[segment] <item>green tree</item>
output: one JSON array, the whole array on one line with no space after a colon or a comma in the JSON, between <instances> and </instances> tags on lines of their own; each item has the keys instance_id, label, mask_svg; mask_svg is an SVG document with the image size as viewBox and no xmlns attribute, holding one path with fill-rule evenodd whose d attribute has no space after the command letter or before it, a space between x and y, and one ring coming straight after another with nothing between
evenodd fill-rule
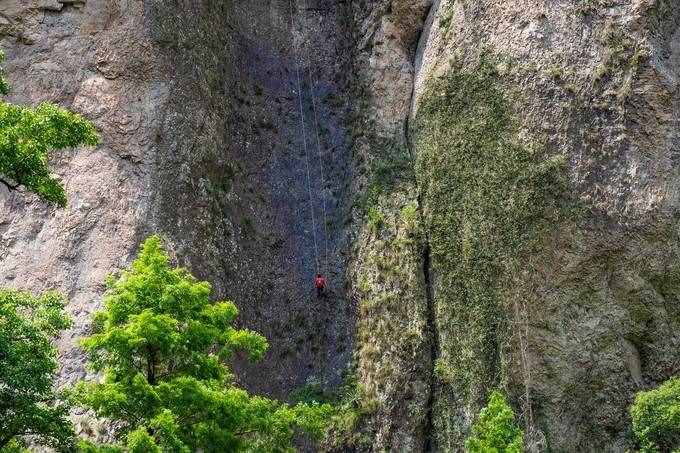
<instances>
[{"instance_id":1,"label":"green tree","mask_svg":"<svg viewBox=\"0 0 680 453\"><path fill-rule=\"evenodd\" d=\"M50 341L58 332L71 324L63 309L65 300L57 293L48 293L35 297L28 293L0 288L0 451L17 451L21 443L21 436L31 435L47 446L65 450L73 445L73 429L67 418L68 409L59 399L53 388L55 373L57 369L57 352Z\"/></svg>"},{"instance_id":2,"label":"green tree","mask_svg":"<svg viewBox=\"0 0 680 453\"><path fill-rule=\"evenodd\" d=\"M82 341L94 370L105 373L103 382L81 383L73 393L77 402L94 410L98 415L118 421L122 427L116 437L126 443L129 451L162 451L185 452L200 450L208 452L253 451L290 451L296 427L318 437L323 432L332 407L318 404L290 406L270 399L251 395L234 385L233 376L225 363L238 351L244 351L253 361L262 358L268 346L264 337L249 330L233 328L233 323L238 313L235 305L228 301L210 302L210 283L196 280L186 269L172 268L160 238L153 236L146 240L132 266L117 278L108 278L104 310L94 315L94 334Z\"/></svg>"},{"instance_id":3,"label":"green tree","mask_svg":"<svg viewBox=\"0 0 680 453\"><path fill-rule=\"evenodd\" d=\"M472 426L472 432L465 444L467 450L471 453L521 453L523 449L523 430L516 425L514 412L507 402L504 394L496 390L491 393L487 406L483 408L476 423Z\"/></svg>"},{"instance_id":4,"label":"green tree","mask_svg":"<svg viewBox=\"0 0 680 453\"><path fill-rule=\"evenodd\" d=\"M633 425L633 429L640 443L641 451L645 453L668 452L680 452L680 377L675 377L670 379L656 389L637 393L633 404L630 409Z\"/></svg>"},{"instance_id":5,"label":"green tree","mask_svg":"<svg viewBox=\"0 0 680 453\"><path fill-rule=\"evenodd\" d=\"M49 103L42 103L36 109L0 101L0 183L10 190L18 190L20 186L35 193L45 200L61 207L66 206L66 198L63 185L52 174L47 164L51 150L60 150L85 145L94 146L100 141L94 125L81 116ZM9 87L0 69L0 95L7 95ZM4 55L0 50L0 63L4 62Z\"/></svg>"}]
</instances>

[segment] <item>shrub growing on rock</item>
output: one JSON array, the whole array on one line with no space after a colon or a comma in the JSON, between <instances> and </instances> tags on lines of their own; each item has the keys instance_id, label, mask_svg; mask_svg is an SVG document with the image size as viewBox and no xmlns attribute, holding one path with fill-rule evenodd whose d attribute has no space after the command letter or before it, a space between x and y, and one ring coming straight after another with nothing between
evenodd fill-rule
<instances>
[{"instance_id":1,"label":"shrub growing on rock","mask_svg":"<svg viewBox=\"0 0 680 453\"><path fill-rule=\"evenodd\" d=\"M268 346L265 338L255 332L232 327L238 312L235 305L228 301L210 302L210 283L199 281L184 269L171 267L159 237L153 236L146 240L132 266L118 277L109 279L104 310L94 316L94 334L82 341L94 370L104 374L103 382L81 383L74 392L76 401L92 409L100 416L115 420L120 426L116 437L127 444L129 451L221 452L242 451L289 451L296 428L315 436L322 435L332 407L326 404L302 404L291 406L270 399L251 395L234 385L233 376L225 363L239 350L253 360L262 358Z\"/></svg>"},{"instance_id":2,"label":"shrub growing on rock","mask_svg":"<svg viewBox=\"0 0 680 453\"><path fill-rule=\"evenodd\" d=\"M514 412L507 402L505 396L499 391L492 391L487 406L481 410L477 422L473 425L471 435L465 443L466 449L471 453L521 453L523 449L523 430L516 425Z\"/></svg>"},{"instance_id":3,"label":"shrub growing on rock","mask_svg":"<svg viewBox=\"0 0 680 453\"><path fill-rule=\"evenodd\" d=\"M638 393L630 410L633 424L633 429L638 439L643 453L669 452L680 452L680 377L674 377L655 389Z\"/></svg>"}]
</instances>

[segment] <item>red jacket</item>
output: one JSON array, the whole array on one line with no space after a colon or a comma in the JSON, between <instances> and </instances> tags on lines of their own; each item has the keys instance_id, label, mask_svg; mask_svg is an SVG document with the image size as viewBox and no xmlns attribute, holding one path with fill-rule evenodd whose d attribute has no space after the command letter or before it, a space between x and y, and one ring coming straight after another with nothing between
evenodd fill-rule
<instances>
[{"instance_id":1,"label":"red jacket","mask_svg":"<svg viewBox=\"0 0 680 453\"><path fill-rule=\"evenodd\" d=\"M315 287L319 289L323 289L325 287L326 283L326 279L323 277L316 277L314 281Z\"/></svg>"}]
</instances>

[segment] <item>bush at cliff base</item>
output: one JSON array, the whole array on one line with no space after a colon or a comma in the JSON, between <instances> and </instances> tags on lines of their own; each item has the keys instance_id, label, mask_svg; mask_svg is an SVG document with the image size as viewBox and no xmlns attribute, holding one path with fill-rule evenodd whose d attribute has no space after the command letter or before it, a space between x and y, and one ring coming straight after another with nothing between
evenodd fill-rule
<instances>
[{"instance_id":1,"label":"bush at cliff base","mask_svg":"<svg viewBox=\"0 0 680 453\"><path fill-rule=\"evenodd\" d=\"M680 452L680 377L674 377L655 389L638 393L630 410L634 431L640 444L640 450L644 453L669 452Z\"/></svg>"},{"instance_id":2,"label":"bush at cliff base","mask_svg":"<svg viewBox=\"0 0 680 453\"><path fill-rule=\"evenodd\" d=\"M60 294L50 292L37 296L30 293L0 287L0 453L15 453L24 451L24 436L30 436L33 442L61 451L68 451L72 446L74 433L73 428L67 417L68 408L54 387L54 381L58 368L58 353L51 341L72 324L64 309L66 301Z\"/></svg>"},{"instance_id":3,"label":"bush at cliff base","mask_svg":"<svg viewBox=\"0 0 680 453\"><path fill-rule=\"evenodd\" d=\"M477 422L473 425L471 435L465 443L466 450L471 453L521 453L523 449L523 430L516 425L514 412L507 402L504 394L499 391L492 391L487 405L480 413Z\"/></svg>"}]
</instances>

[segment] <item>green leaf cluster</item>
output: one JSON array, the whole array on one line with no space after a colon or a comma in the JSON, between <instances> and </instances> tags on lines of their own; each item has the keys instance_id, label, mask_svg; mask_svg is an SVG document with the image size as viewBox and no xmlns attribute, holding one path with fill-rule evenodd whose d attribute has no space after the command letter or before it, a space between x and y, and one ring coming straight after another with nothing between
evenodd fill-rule
<instances>
[{"instance_id":1,"label":"green leaf cluster","mask_svg":"<svg viewBox=\"0 0 680 453\"><path fill-rule=\"evenodd\" d=\"M63 185L51 172L48 165L51 151L87 145L94 146L98 144L99 137L93 124L81 116L52 104L44 103L35 108L15 105L0 100L0 182L12 191L22 186L47 201L62 207L66 205L66 198ZM9 87L0 70L0 95L8 94ZM4 59L4 54L0 53L0 64Z\"/></svg>"},{"instance_id":2,"label":"green leaf cluster","mask_svg":"<svg viewBox=\"0 0 680 453\"><path fill-rule=\"evenodd\" d=\"M104 310L95 315L94 334L82 342L94 370L104 374L103 382L80 383L73 393L76 402L93 409L100 416L118 421L118 439L126 442L128 451L192 451L219 452L242 451L290 451L296 428L318 437L324 432L331 406L326 404L302 404L292 407L270 399L251 395L234 385L233 377L225 362L241 351L252 360L261 360L268 346L263 336L248 330L234 328L233 323L238 313L236 306L230 301L210 302L210 284L198 280L183 268L172 268L159 236L152 236L145 241L132 267L117 278L109 278Z\"/></svg>"},{"instance_id":3,"label":"green leaf cluster","mask_svg":"<svg viewBox=\"0 0 680 453\"><path fill-rule=\"evenodd\" d=\"M71 324L63 309L65 300L56 293L48 293L35 297L29 293L0 288L0 451L19 451L21 447L21 436L31 436L45 445L64 450L72 448L73 430L67 418L68 409L53 388L53 382L57 367L57 352L50 341L57 333Z\"/></svg>"},{"instance_id":4,"label":"green leaf cluster","mask_svg":"<svg viewBox=\"0 0 680 453\"><path fill-rule=\"evenodd\" d=\"M465 446L467 451L471 453L521 453L523 449L523 430L516 425L514 412L507 402L504 394L495 389L490 395L487 406L483 408L479 415L477 422L473 425L471 435L466 441Z\"/></svg>"},{"instance_id":5,"label":"green leaf cluster","mask_svg":"<svg viewBox=\"0 0 680 453\"><path fill-rule=\"evenodd\" d=\"M656 389L640 392L636 396L633 404L629 410L632 418L633 430L637 437L643 453L673 452L680 453L680 377L675 377L670 379Z\"/></svg>"}]
</instances>

